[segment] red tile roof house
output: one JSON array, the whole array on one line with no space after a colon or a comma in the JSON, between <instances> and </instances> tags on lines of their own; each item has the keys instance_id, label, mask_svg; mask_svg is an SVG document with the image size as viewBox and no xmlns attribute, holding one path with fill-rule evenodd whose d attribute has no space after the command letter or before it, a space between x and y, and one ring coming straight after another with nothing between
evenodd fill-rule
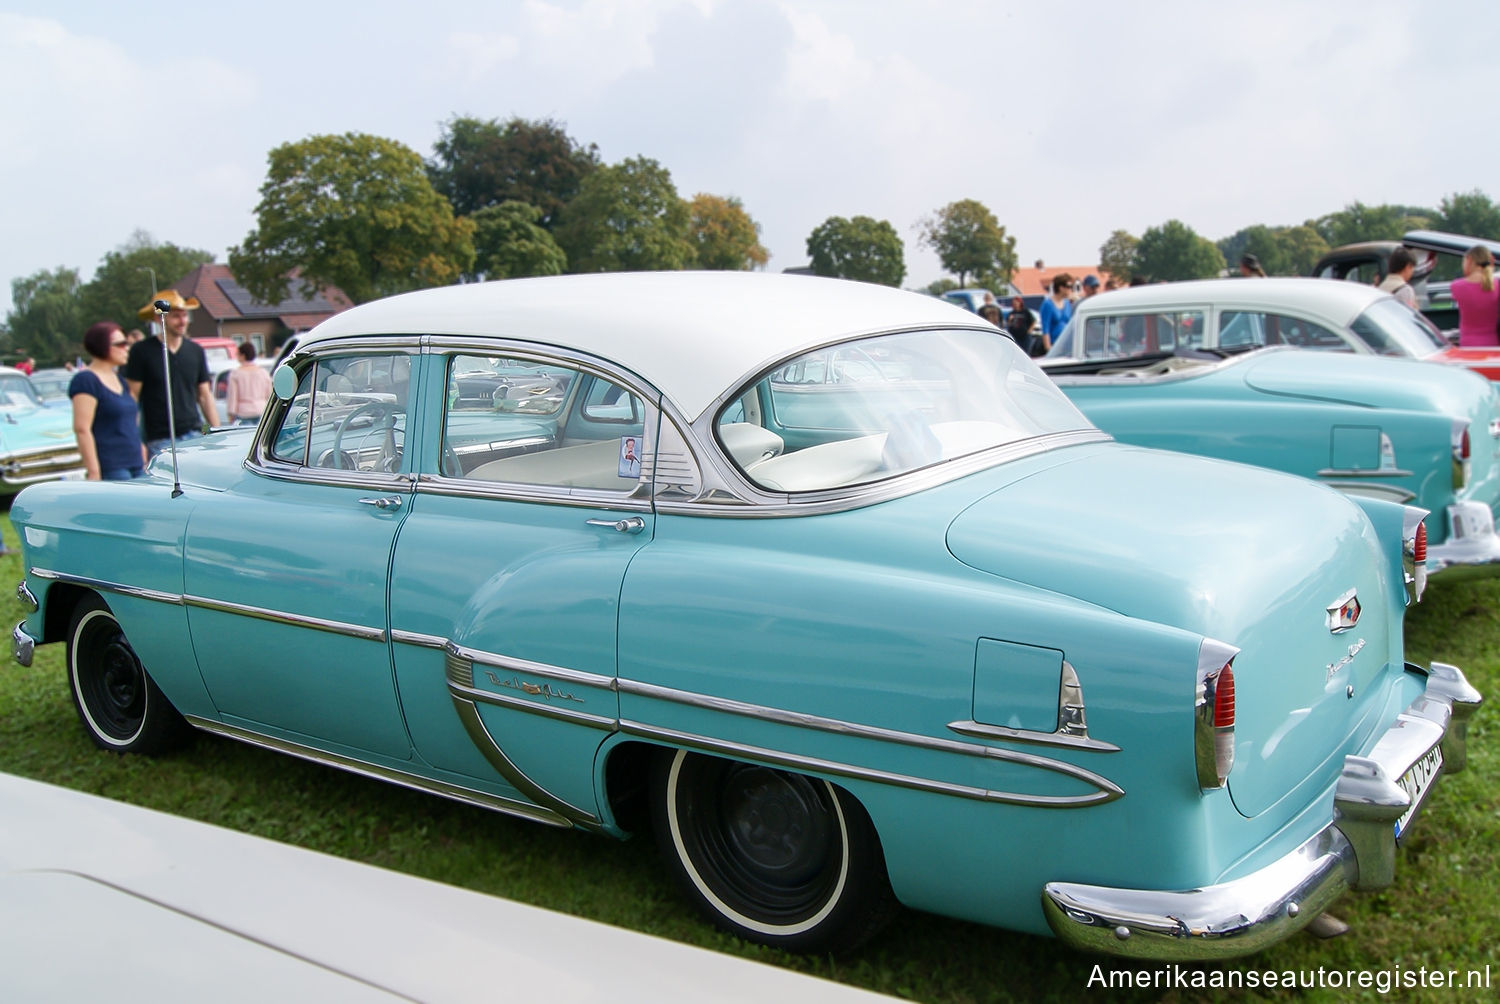
<instances>
[{"instance_id":1,"label":"red tile roof house","mask_svg":"<svg viewBox=\"0 0 1500 1004\"><path fill-rule=\"evenodd\" d=\"M352 306L352 301L337 287L323 287L310 297L303 297L294 274L288 290L288 299L274 305L262 304L240 285L226 264L207 263L196 268L171 286L185 297L197 298L201 306L193 312L188 333L192 338L227 337L238 343L249 340L262 355L276 333L291 334L307 330L323 320Z\"/></svg>"},{"instance_id":2,"label":"red tile roof house","mask_svg":"<svg viewBox=\"0 0 1500 1004\"><path fill-rule=\"evenodd\" d=\"M1010 280L1020 290L1023 296L1043 295L1050 292L1051 282L1058 274L1067 273L1076 281L1081 283L1086 276L1093 275L1099 280L1102 290L1108 284L1109 273L1096 265L1080 265L1078 266L1046 266L1015 269Z\"/></svg>"}]
</instances>

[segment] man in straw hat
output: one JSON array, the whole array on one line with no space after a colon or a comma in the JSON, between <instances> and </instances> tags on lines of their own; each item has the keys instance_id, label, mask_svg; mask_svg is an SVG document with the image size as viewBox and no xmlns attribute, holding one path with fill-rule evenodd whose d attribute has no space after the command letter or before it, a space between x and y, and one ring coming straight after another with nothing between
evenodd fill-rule
<instances>
[{"instance_id":1,"label":"man in straw hat","mask_svg":"<svg viewBox=\"0 0 1500 1004\"><path fill-rule=\"evenodd\" d=\"M174 288L157 292L152 301L138 311L138 317L146 321L155 315L154 301L165 300L170 306L163 323L166 348L171 357L169 381L160 338L153 335L131 345L124 375L132 393L140 403L144 441L149 457L168 449L170 438L167 395L170 389L177 439L183 441L203 434L198 415L201 408L202 424L215 425L217 410L211 387L211 378L203 349L186 336L191 311L200 305L194 297L185 299Z\"/></svg>"}]
</instances>

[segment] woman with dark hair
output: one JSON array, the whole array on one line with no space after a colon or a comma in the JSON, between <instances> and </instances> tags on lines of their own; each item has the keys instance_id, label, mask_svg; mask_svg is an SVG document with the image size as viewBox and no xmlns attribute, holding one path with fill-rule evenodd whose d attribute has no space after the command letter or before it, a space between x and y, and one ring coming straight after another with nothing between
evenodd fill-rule
<instances>
[{"instance_id":1,"label":"woman with dark hair","mask_svg":"<svg viewBox=\"0 0 1500 1004\"><path fill-rule=\"evenodd\" d=\"M139 434L136 403L117 371L128 360L127 339L119 325L109 321L99 321L84 333L83 344L90 358L88 366L75 372L68 389L72 403L74 432L89 480L127 480L143 476L145 455Z\"/></svg>"},{"instance_id":2,"label":"woman with dark hair","mask_svg":"<svg viewBox=\"0 0 1500 1004\"><path fill-rule=\"evenodd\" d=\"M1051 294L1042 301L1040 309L1041 342L1042 354L1050 350L1054 342L1061 334L1072 316L1074 308L1073 293L1073 279L1069 273L1062 273L1054 278L1051 284Z\"/></svg>"},{"instance_id":3,"label":"woman with dark hair","mask_svg":"<svg viewBox=\"0 0 1500 1004\"><path fill-rule=\"evenodd\" d=\"M1497 335L1497 325L1500 321L1500 294L1494 276L1494 260L1487 245L1480 244L1472 247L1465 255L1463 261L1464 276L1450 282L1450 294L1459 312L1459 345L1464 346L1496 346L1500 339Z\"/></svg>"}]
</instances>

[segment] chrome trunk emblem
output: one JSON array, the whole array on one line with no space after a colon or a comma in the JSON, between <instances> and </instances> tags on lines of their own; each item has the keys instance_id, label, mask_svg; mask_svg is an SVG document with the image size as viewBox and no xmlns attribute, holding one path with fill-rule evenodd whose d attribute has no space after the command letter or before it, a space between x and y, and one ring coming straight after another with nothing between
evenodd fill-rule
<instances>
[{"instance_id":1,"label":"chrome trunk emblem","mask_svg":"<svg viewBox=\"0 0 1500 1004\"><path fill-rule=\"evenodd\" d=\"M1331 633L1338 634L1353 629L1358 623L1361 611L1361 606L1357 598L1356 591L1352 589L1341 596L1326 608L1328 627Z\"/></svg>"}]
</instances>

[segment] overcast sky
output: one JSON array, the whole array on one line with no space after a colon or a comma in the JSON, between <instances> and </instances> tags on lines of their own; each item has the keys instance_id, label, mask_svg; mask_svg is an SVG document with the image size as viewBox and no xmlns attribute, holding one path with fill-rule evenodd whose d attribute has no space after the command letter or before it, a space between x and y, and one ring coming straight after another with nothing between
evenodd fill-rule
<instances>
[{"instance_id":1,"label":"overcast sky","mask_svg":"<svg viewBox=\"0 0 1500 1004\"><path fill-rule=\"evenodd\" d=\"M1113 229L1139 233L1174 217L1215 240L1253 223L1289 224L1360 202L1435 205L1446 195L1478 188L1500 199L1494 171L1500 139L1493 112L1496 11L1491 3L1104 2L1053 3L952 0L561 0L215 4L0 2L0 312L9 308L10 280L63 264L89 278L103 255L142 227L159 240L210 250L219 260L250 231L270 148L311 135L355 131L397 139L426 157L450 117L555 119L609 162L643 154L668 167L681 194L737 195L761 226L771 271L806 263L805 237L828 216L867 215L891 221L907 244L907 286L922 286L943 274L933 254L917 246L915 223L954 199L980 199L1016 239L1021 263L1090 264Z\"/></svg>"}]
</instances>

